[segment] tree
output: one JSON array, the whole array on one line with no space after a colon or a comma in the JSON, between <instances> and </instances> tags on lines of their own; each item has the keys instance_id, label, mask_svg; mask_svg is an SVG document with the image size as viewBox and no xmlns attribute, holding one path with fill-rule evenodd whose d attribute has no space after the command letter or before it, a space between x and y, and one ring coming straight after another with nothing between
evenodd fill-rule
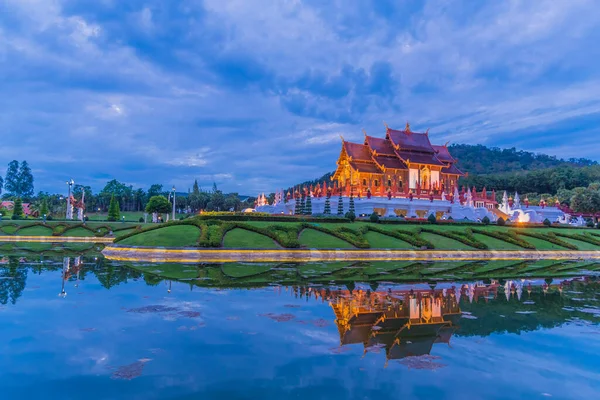
<instances>
[{"instance_id":1,"label":"tree","mask_svg":"<svg viewBox=\"0 0 600 400\"><path fill-rule=\"evenodd\" d=\"M351 192L350 196L349 205L349 212L353 214L355 214L355 206L353 194Z\"/></svg>"},{"instance_id":2,"label":"tree","mask_svg":"<svg viewBox=\"0 0 600 400\"><path fill-rule=\"evenodd\" d=\"M496 222L497 225L500 226L504 226L506 221L501 217L499 217Z\"/></svg>"},{"instance_id":3,"label":"tree","mask_svg":"<svg viewBox=\"0 0 600 400\"><path fill-rule=\"evenodd\" d=\"M429 222L433 224L437 223L437 220L435 214L431 213L433 214L430 214L428 218L427 218Z\"/></svg>"},{"instance_id":4,"label":"tree","mask_svg":"<svg viewBox=\"0 0 600 400\"><path fill-rule=\"evenodd\" d=\"M324 212L322 212L326 215L330 215L331 213L330 196L327 196L325 201L324 208Z\"/></svg>"},{"instance_id":5,"label":"tree","mask_svg":"<svg viewBox=\"0 0 600 400\"><path fill-rule=\"evenodd\" d=\"M548 226L548 227L551 226L551 221L547 218L543 221L543 225Z\"/></svg>"},{"instance_id":6,"label":"tree","mask_svg":"<svg viewBox=\"0 0 600 400\"><path fill-rule=\"evenodd\" d=\"M273 205L273 204L275 200L275 195L276 197L275 193L270 193L267 197L267 201L269 205Z\"/></svg>"},{"instance_id":7,"label":"tree","mask_svg":"<svg viewBox=\"0 0 600 400\"><path fill-rule=\"evenodd\" d=\"M34 194L34 179L30 168L27 161L22 161L19 169L18 178L18 184L19 190L18 195L28 198L32 197Z\"/></svg>"},{"instance_id":8,"label":"tree","mask_svg":"<svg viewBox=\"0 0 600 400\"><path fill-rule=\"evenodd\" d=\"M108 221L115 221L119 220L120 216L120 208L119 203L116 199L114 195L111 198L108 211Z\"/></svg>"},{"instance_id":9,"label":"tree","mask_svg":"<svg viewBox=\"0 0 600 400\"><path fill-rule=\"evenodd\" d=\"M356 218L356 216L354 212L348 211L345 215L346 218L352 222L354 222Z\"/></svg>"},{"instance_id":10,"label":"tree","mask_svg":"<svg viewBox=\"0 0 600 400\"><path fill-rule=\"evenodd\" d=\"M341 193L338 200L338 204L337 215L339 216L343 216L344 214L343 199Z\"/></svg>"},{"instance_id":11,"label":"tree","mask_svg":"<svg viewBox=\"0 0 600 400\"><path fill-rule=\"evenodd\" d=\"M161 195L157 195L150 198L146 206L145 211L148 213L157 213L162 214L171 212L171 204L166 197Z\"/></svg>"},{"instance_id":12,"label":"tree","mask_svg":"<svg viewBox=\"0 0 600 400\"><path fill-rule=\"evenodd\" d=\"M163 195L163 185L159 184L152 184L148 190L147 193L148 199L155 196Z\"/></svg>"},{"instance_id":13,"label":"tree","mask_svg":"<svg viewBox=\"0 0 600 400\"><path fill-rule=\"evenodd\" d=\"M224 209L234 211L239 211L241 206L241 201L240 201L238 193L231 193L226 196L225 195L224 204Z\"/></svg>"},{"instance_id":14,"label":"tree","mask_svg":"<svg viewBox=\"0 0 600 400\"><path fill-rule=\"evenodd\" d=\"M15 220L22 219L24 216L22 201L20 197L17 197L14 202L12 219Z\"/></svg>"},{"instance_id":15,"label":"tree","mask_svg":"<svg viewBox=\"0 0 600 400\"><path fill-rule=\"evenodd\" d=\"M304 210L304 214L307 215L312 215L312 202L310 193L309 193L306 198L306 201Z\"/></svg>"},{"instance_id":16,"label":"tree","mask_svg":"<svg viewBox=\"0 0 600 400\"><path fill-rule=\"evenodd\" d=\"M490 221L489 217L485 216L484 217L481 222L485 225L489 225L491 221Z\"/></svg>"},{"instance_id":17,"label":"tree","mask_svg":"<svg viewBox=\"0 0 600 400\"><path fill-rule=\"evenodd\" d=\"M299 197L296 197L295 200L294 214L297 215L298 215L303 213L303 209L301 208L300 199Z\"/></svg>"},{"instance_id":18,"label":"tree","mask_svg":"<svg viewBox=\"0 0 600 400\"><path fill-rule=\"evenodd\" d=\"M210 196L210 200L207 205L207 209L214 211L221 211L224 209L225 197L223 194L220 190L214 190L211 194Z\"/></svg>"},{"instance_id":19,"label":"tree","mask_svg":"<svg viewBox=\"0 0 600 400\"><path fill-rule=\"evenodd\" d=\"M45 198L43 198L41 203L39 212L42 216L47 215L45 216L49 215L49 211L47 199Z\"/></svg>"},{"instance_id":20,"label":"tree","mask_svg":"<svg viewBox=\"0 0 600 400\"><path fill-rule=\"evenodd\" d=\"M300 214L305 214L305 196L303 195L301 196L300 205Z\"/></svg>"},{"instance_id":21,"label":"tree","mask_svg":"<svg viewBox=\"0 0 600 400\"><path fill-rule=\"evenodd\" d=\"M4 181L2 177L0 175L0 195L2 194L2 190L4 185Z\"/></svg>"},{"instance_id":22,"label":"tree","mask_svg":"<svg viewBox=\"0 0 600 400\"><path fill-rule=\"evenodd\" d=\"M381 220L380 219L379 215L375 212L373 212L370 216L369 218L372 223L377 223Z\"/></svg>"},{"instance_id":23,"label":"tree","mask_svg":"<svg viewBox=\"0 0 600 400\"><path fill-rule=\"evenodd\" d=\"M571 202L571 207L575 212L582 213L594 213L600 211L600 191L594 190L591 186L582 190L578 190L576 194L572 197Z\"/></svg>"},{"instance_id":24,"label":"tree","mask_svg":"<svg viewBox=\"0 0 600 400\"><path fill-rule=\"evenodd\" d=\"M197 180L197 178L194 182L192 192L192 194L197 195L201 194L200 193L200 189Z\"/></svg>"},{"instance_id":25,"label":"tree","mask_svg":"<svg viewBox=\"0 0 600 400\"><path fill-rule=\"evenodd\" d=\"M7 193L17 196L20 191L19 184L19 164L17 160L12 160L8 165L4 182L4 186Z\"/></svg>"}]
</instances>

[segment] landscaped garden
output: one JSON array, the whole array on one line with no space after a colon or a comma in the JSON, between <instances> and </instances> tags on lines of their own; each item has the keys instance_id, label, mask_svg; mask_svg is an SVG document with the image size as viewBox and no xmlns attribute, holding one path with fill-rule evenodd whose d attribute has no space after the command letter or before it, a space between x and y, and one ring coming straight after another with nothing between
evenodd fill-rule
<instances>
[{"instance_id":1,"label":"landscaped garden","mask_svg":"<svg viewBox=\"0 0 600 400\"><path fill-rule=\"evenodd\" d=\"M536 226L527 227L456 223L448 224L373 223L364 221L351 222L343 219L328 220L311 219L307 220L284 218L248 218L240 220L195 217L185 220L138 228L116 238L114 243L127 246L199 247L204 248L252 248L256 249L297 248L332 249L350 248L363 249L392 249L481 250L600 250L600 230L595 229Z\"/></svg>"}]
</instances>

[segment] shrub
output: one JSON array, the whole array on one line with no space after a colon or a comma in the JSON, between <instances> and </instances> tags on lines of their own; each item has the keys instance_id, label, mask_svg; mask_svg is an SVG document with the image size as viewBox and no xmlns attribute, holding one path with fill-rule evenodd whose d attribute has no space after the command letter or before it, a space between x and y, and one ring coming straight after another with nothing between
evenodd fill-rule
<instances>
[{"instance_id":1,"label":"shrub","mask_svg":"<svg viewBox=\"0 0 600 400\"><path fill-rule=\"evenodd\" d=\"M480 230L474 229L473 232L495 238L503 241L509 243L513 244L526 249L530 249L534 250L535 246L524 240L518 237L516 233L512 232L501 232L484 230Z\"/></svg>"},{"instance_id":2,"label":"shrub","mask_svg":"<svg viewBox=\"0 0 600 400\"><path fill-rule=\"evenodd\" d=\"M428 249L434 249L434 245L426 240L417 235L419 234L417 233L401 231L391 231L385 230L375 226L370 225L370 226L365 227L367 231L369 230L375 232L401 240L410 244L416 247L420 248L424 247Z\"/></svg>"},{"instance_id":3,"label":"shrub","mask_svg":"<svg viewBox=\"0 0 600 400\"><path fill-rule=\"evenodd\" d=\"M352 222L354 222L356 218L356 216L353 211L349 211L345 214L345 218L351 221Z\"/></svg>"},{"instance_id":4,"label":"shrub","mask_svg":"<svg viewBox=\"0 0 600 400\"><path fill-rule=\"evenodd\" d=\"M504 226L506 225L506 221L501 217L500 216L496 222L497 225L500 226Z\"/></svg>"},{"instance_id":5,"label":"shrub","mask_svg":"<svg viewBox=\"0 0 600 400\"><path fill-rule=\"evenodd\" d=\"M552 225L550 220L547 218L543 221L543 225L548 226L546 227L550 227Z\"/></svg>"},{"instance_id":6,"label":"shrub","mask_svg":"<svg viewBox=\"0 0 600 400\"><path fill-rule=\"evenodd\" d=\"M140 217L138 221L138 222L143 223L144 222L144 218L142 217Z\"/></svg>"},{"instance_id":7,"label":"shrub","mask_svg":"<svg viewBox=\"0 0 600 400\"><path fill-rule=\"evenodd\" d=\"M49 221L53 220L53 217L51 215L47 215L47 216L46 220Z\"/></svg>"},{"instance_id":8,"label":"shrub","mask_svg":"<svg viewBox=\"0 0 600 400\"><path fill-rule=\"evenodd\" d=\"M489 225L491 221L490 220L486 215L482 220L482 223L485 225Z\"/></svg>"},{"instance_id":9,"label":"shrub","mask_svg":"<svg viewBox=\"0 0 600 400\"><path fill-rule=\"evenodd\" d=\"M489 249L488 246L484 243L477 240L473 235L473 230L466 230L463 232L459 232L445 231L430 229L422 228L422 231L425 232L442 236L458 241L468 246L483 250Z\"/></svg>"},{"instance_id":10,"label":"shrub","mask_svg":"<svg viewBox=\"0 0 600 400\"><path fill-rule=\"evenodd\" d=\"M427 219L430 223L435 224L437 221L436 217L432 212L432 215L431 213Z\"/></svg>"},{"instance_id":11,"label":"shrub","mask_svg":"<svg viewBox=\"0 0 600 400\"><path fill-rule=\"evenodd\" d=\"M371 223L378 223L380 219L379 215L375 212L373 212L370 216L369 218Z\"/></svg>"},{"instance_id":12,"label":"shrub","mask_svg":"<svg viewBox=\"0 0 600 400\"><path fill-rule=\"evenodd\" d=\"M120 207L118 202L112 194L111 199L109 204L108 215L108 221L115 221L119 220L120 216Z\"/></svg>"},{"instance_id":13,"label":"shrub","mask_svg":"<svg viewBox=\"0 0 600 400\"><path fill-rule=\"evenodd\" d=\"M594 228L595 225L593 219L588 219L590 220L587 220L586 226L590 228Z\"/></svg>"},{"instance_id":14,"label":"shrub","mask_svg":"<svg viewBox=\"0 0 600 400\"><path fill-rule=\"evenodd\" d=\"M452 216L449 216L448 219L448 221L453 221L454 220Z\"/></svg>"},{"instance_id":15,"label":"shrub","mask_svg":"<svg viewBox=\"0 0 600 400\"><path fill-rule=\"evenodd\" d=\"M578 250L578 247L572 244L560 239L554 234L550 232L546 234L536 233L529 231L517 231L518 234L544 240L562 247L572 250Z\"/></svg>"},{"instance_id":16,"label":"shrub","mask_svg":"<svg viewBox=\"0 0 600 400\"><path fill-rule=\"evenodd\" d=\"M12 219L14 220L18 220L23 218L24 216L21 198L16 198L14 202L13 212Z\"/></svg>"}]
</instances>

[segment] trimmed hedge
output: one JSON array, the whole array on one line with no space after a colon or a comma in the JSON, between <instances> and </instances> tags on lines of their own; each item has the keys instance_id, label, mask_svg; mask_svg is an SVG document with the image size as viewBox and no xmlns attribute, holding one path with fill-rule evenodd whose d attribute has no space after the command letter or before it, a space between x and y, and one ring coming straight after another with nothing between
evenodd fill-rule
<instances>
[{"instance_id":1,"label":"trimmed hedge","mask_svg":"<svg viewBox=\"0 0 600 400\"><path fill-rule=\"evenodd\" d=\"M516 233L520 235L527 236L539 239L573 250L579 250L577 246L562 240L557 237L554 233L550 232L546 234L535 233L531 232L517 231Z\"/></svg>"},{"instance_id":2,"label":"trimmed hedge","mask_svg":"<svg viewBox=\"0 0 600 400\"><path fill-rule=\"evenodd\" d=\"M569 235L562 233L555 233L556 236L578 240L588 243L593 245L600 246L600 239L595 238L590 235L584 234L579 234Z\"/></svg>"},{"instance_id":3,"label":"trimmed hedge","mask_svg":"<svg viewBox=\"0 0 600 400\"><path fill-rule=\"evenodd\" d=\"M395 238L408 243L415 247L420 248L425 247L428 249L434 249L434 245L426 240L415 234L409 232L399 231L391 231L385 230L375 226L365 226L360 228L362 235L366 234L369 230L380 234Z\"/></svg>"},{"instance_id":4,"label":"trimmed hedge","mask_svg":"<svg viewBox=\"0 0 600 400\"><path fill-rule=\"evenodd\" d=\"M477 229L473 229L474 234L475 233L484 235L521 247L525 249L529 249L536 250L535 246L521 238L514 232L503 232L484 230Z\"/></svg>"},{"instance_id":5,"label":"trimmed hedge","mask_svg":"<svg viewBox=\"0 0 600 400\"><path fill-rule=\"evenodd\" d=\"M344 227L337 227L333 229L325 228L321 226L306 223L301 225L304 230L308 228L320 231L326 233L343 240L349 243L358 248L370 248L370 245L364 236L360 232Z\"/></svg>"},{"instance_id":6,"label":"trimmed hedge","mask_svg":"<svg viewBox=\"0 0 600 400\"><path fill-rule=\"evenodd\" d=\"M443 236L460 242L468 246L479 249L483 250L487 250L488 246L484 243L477 240L473 235L473 231L466 229L465 232L458 232L435 230L426 228L422 228L422 232Z\"/></svg>"},{"instance_id":7,"label":"trimmed hedge","mask_svg":"<svg viewBox=\"0 0 600 400\"><path fill-rule=\"evenodd\" d=\"M240 222L253 221L276 222L315 222L338 223L346 223L350 221L346 218L336 216L322 217L300 216L296 215L284 216L286 215L274 215L268 214L264 216L262 214L256 215L258 213L222 214L217 213L213 214L205 213L190 219L197 220L202 220L209 219L223 221Z\"/></svg>"}]
</instances>

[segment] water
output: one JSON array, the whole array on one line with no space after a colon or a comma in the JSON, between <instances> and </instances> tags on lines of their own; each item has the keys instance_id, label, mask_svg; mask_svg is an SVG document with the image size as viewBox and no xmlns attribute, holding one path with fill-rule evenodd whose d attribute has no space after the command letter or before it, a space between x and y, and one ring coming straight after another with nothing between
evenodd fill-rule
<instances>
[{"instance_id":1,"label":"water","mask_svg":"<svg viewBox=\"0 0 600 400\"><path fill-rule=\"evenodd\" d=\"M474 275L474 268L429 265L409 282L390 265L337 266L334 274L318 265L219 265L203 266L120 264L93 257L78 258L3 258L0 265L0 392L5 399L198 399L269 399L273 398L332 399L388 399L406 398L475 399L598 398L600 391L600 281L593 273L564 266L536 266L557 275L509 278L496 281L490 278L453 280L438 278L467 270ZM511 266L503 273L517 275L528 268ZM400 270L408 274L420 269L404 264ZM356 273L369 277L370 281L355 281ZM501 267L482 267L500 275ZM450 271L432 275L428 270Z\"/></svg>"}]
</instances>

